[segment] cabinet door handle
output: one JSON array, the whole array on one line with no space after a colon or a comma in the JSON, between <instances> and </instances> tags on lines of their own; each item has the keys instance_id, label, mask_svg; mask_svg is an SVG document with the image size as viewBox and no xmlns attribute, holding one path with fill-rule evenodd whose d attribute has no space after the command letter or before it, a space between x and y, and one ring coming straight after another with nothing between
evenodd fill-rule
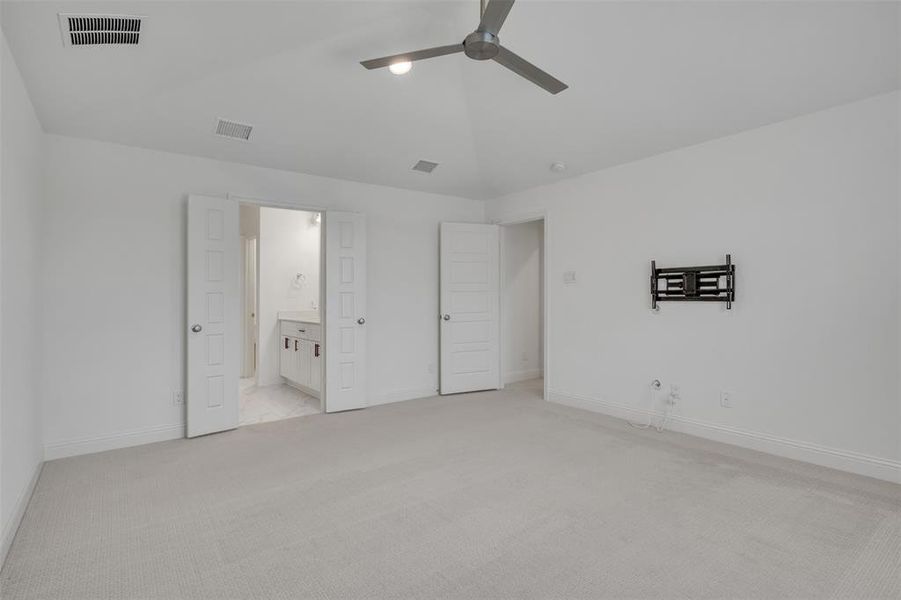
<instances>
[{"instance_id":1,"label":"cabinet door handle","mask_svg":"<svg viewBox=\"0 0 901 600\"><path fill-rule=\"evenodd\" d=\"M320 343L319 345L318 343L314 345L314 357L319 357L320 355Z\"/></svg>"},{"instance_id":2,"label":"cabinet door handle","mask_svg":"<svg viewBox=\"0 0 901 600\"><path fill-rule=\"evenodd\" d=\"M298 351L298 340L295 340L294 343L294 350L295 352Z\"/></svg>"},{"instance_id":3,"label":"cabinet door handle","mask_svg":"<svg viewBox=\"0 0 901 600\"><path fill-rule=\"evenodd\" d=\"M290 338L286 337L284 339L284 349L289 349L289 339Z\"/></svg>"}]
</instances>

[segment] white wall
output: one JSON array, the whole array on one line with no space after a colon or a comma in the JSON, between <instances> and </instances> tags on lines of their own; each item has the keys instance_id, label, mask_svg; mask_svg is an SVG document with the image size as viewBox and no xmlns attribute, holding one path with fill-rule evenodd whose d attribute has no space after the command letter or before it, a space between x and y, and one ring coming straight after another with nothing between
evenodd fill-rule
<instances>
[{"instance_id":1,"label":"white wall","mask_svg":"<svg viewBox=\"0 0 901 600\"><path fill-rule=\"evenodd\" d=\"M542 316L543 221L530 221L525 223L504 226L502 232L503 245L502 338L502 361L505 384L542 376L543 363Z\"/></svg>"},{"instance_id":2,"label":"white wall","mask_svg":"<svg viewBox=\"0 0 901 600\"><path fill-rule=\"evenodd\" d=\"M305 311L318 310L320 285L320 225L311 221L315 213L304 211L262 207L260 211L259 296L260 300L259 316L260 340L258 385L272 385L282 382L279 372L279 334L278 311ZM294 284L297 272L305 275L305 281L299 285Z\"/></svg>"},{"instance_id":3,"label":"white wall","mask_svg":"<svg viewBox=\"0 0 901 600\"><path fill-rule=\"evenodd\" d=\"M487 205L490 220L546 209L548 216L549 386L554 399L628 417L649 406L649 383L654 377L682 387L675 428L802 458L891 478L899 472L899 260L899 94L895 92L499 199ZM718 262L730 251L737 265L737 300L731 313L711 304L664 304L658 315L649 311L649 260L673 266ZM734 392L734 408L720 408L720 390ZM578 284L563 286L562 272L577 270Z\"/></svg>"},{"instance_id":4,"label":"white wall","mask_svg":"<svg viewBox=\"0 0 901 600\"><path fill-rule=\"evenodd\" d=\"M42 318L45 324L44 361L55 366L43 389L45 413L44 429L49 457L183 435L183 408L172 403L172 390L183 386L185 323L185 199L188 192L213 195L229 194L300 206L362 211L368 215L369 239L369 398L372 403L422 396L436 389L437 337L437 261L438 223L443 220L482 221L483 202L273 170L65 137L48 136L47 212L43 230L44 256Z\"/></svg>"},{"instance_id":5,"label":"white wall","mask_svg":"<svg viewBox=\"0 0 901 600\"><path fill-rule=\"evenodd\" d=\"M0 257L0 368L0 537L0 565L5 557L43 459L43 451L40 424L39 379L40 317L37 287L39 264L39 214L42 198L42 176L44 165L44 135L3 35L2 46L0 113Z\"/></svg>"}]
</instances>

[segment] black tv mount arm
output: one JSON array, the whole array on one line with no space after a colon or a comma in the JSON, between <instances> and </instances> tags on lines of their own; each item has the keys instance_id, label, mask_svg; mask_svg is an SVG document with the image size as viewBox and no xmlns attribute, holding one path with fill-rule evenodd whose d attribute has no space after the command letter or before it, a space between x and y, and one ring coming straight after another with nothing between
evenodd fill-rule
<instances>
[{"instance_id":1,"label":"black tv mount arm","mask_svg":"<svg viewBox=\"0 0 901 600\"><path fill-rule=\"evenodd\" d=\"M656 261L651 260L651 270L650 285L652 308L656 310L659 302L668 301L717 302L726 302L726 309L731 309L735 298L735 266L731 261L731 254L726 254L725 265L657 268Z\"/></svg>"}]
</instances>

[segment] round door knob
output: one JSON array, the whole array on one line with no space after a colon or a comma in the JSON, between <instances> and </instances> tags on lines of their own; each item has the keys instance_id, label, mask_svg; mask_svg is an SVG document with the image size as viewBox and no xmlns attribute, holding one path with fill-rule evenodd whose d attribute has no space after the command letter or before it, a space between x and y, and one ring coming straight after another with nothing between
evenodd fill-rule
<instances>
[{"instance_id":1,"label":"round door knob","mask_svg":"<svg viewBox=\"0 0 901 600\"><path fill-rule=\"evenodd\" d=\"M365 324L365 318L361 317L357 320L357 322L360 326L361 325Z\"/></svg>"},{"instance_id":2,"label":"round door knob","mask_svg":"<svg viewBox=\"0 0 901 600\"><path fill-rule=\"evenodd\" d=\"M195 324L191 327L191 331L195 333L198 333L202 331L202 326L199 324Z\"/></svg>"},{"instance_id":3,"label":"round door knob","mask_svg":"<svg viewBox=\"0 0 901 600\"><path fill-rule=\"evenodd\" d=\"M449 314L444 314L442 318L446 321L449 321L451 318Z\"/></svg>"}]
</instances>

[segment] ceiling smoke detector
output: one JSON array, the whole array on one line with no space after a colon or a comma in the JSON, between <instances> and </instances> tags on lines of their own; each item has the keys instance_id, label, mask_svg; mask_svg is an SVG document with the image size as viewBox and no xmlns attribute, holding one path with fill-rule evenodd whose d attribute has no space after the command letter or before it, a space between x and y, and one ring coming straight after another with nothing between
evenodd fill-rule
<instances>
[{"instance_id":1,"label":"ceiling smoke detector","mask_svg":"<svg viewBox=\"0 0 901 600\"><path fill-rule=\"evenodd\" d=\"M438 163L424 160L419 160L412 168L412 170L421 172L426 173L431 173L438 165Z\"/></svg>"},{"instance_id":2,"label":"ceiling smoke detector","mask_svg":"<svg viewBox=\"0 0 901 600\"><path fill-rule=\"evenodd\" d=\"M78 14L59 13L58 18L64 46L83 46L116 45L134 46L139 44L146 29L143 16L124 15Z\"/></svg>"},{"instance_id":3,"label":"ceiling smoke detector","mask_svg":"<svg viewBox=\"0 0 901 600\"><path fill-rule=\"evenodd\" d=\"M220 136L248 141L249 139L253 126L219 118L215 133Z\"/></svg>"}]
</instances>

